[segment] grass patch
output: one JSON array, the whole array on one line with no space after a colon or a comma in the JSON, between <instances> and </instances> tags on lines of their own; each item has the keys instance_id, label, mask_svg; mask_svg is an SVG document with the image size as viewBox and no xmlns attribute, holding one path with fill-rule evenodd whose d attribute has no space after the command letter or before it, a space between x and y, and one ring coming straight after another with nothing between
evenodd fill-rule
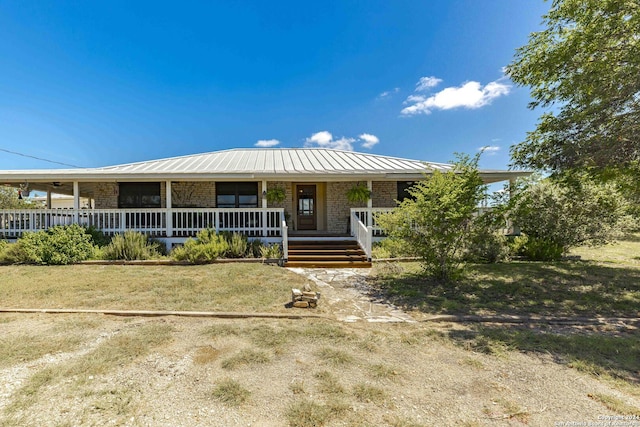
<instances>
[{"instance_id":1,"label":"grass patch","mask_svg":"<svg viewBox=\"0 0 640 427\"><path fill-rule=\"evenodd\" d=\"M307 393L305 392L304 381L302 380L295 380L290 383L289 388L291 392L295 395L303 394Z\"/></svg>"},{"instance_id":2,"label":"grass patch","mask_svg":"<svg viewBox=\"0 0 640 427\"><path fill-rule=\"evenodd\" d=\"M36 402L40 392L44 387L51 386L65 379L71 379L80 385L86 383L88 377L107 373L116 368L127 364L148 353L151 348L156 347L170 340L172 330L170 326L159 323L152 323L140 327L136 330L118 335L100 344L95 350L77 359L38 371L27 380L22 387L15 391L11 398L11 402L5 410L9 413L28 408Z\"/></svg>"},{"instance_id":3,"label":"grass patch","mask_svg":"<svg viewBox=\"0 0 640 427\"><path fill-rule=\"evenodd\" d=\"M134 309L165 310L277 312L286 312L284 305L290 297L291 288L304 286L305 278L282 268L260 264L216 264L193 266L99 266L83 265L61 266L0 266L0 299L5 307L71 308L90 309Z\"/></svg>"},{"instance_id":4,"label":"grass patch","mask_svg":"<svg viewBox=\"0 0 640 427\"><path fill-rule=\"evenodd\" d=\"M385 415L384 420L391 427L423 427L424 425L416 422L410 419L393 415Z\"/></svg>"},{"instance_id":5,"label":"grass patch","mask_svg":"<svg viewBox=\"0 0 640 427\"><path fill-rule=\"evenodd\" d=\"M211 338L216 338L228 336L238 336L240 333L240 329L238 325L230 324L215 324L202 329L201 335Z\"/></svg>"},{"instance_id":6,"label":"grass patch","mask_svg":"<svg viewBox=\"0 0 640 427\"><path fill-rule=\"evenodd\" d=\"M369 371L372 376L377 379L381 379L394 380L398 378L400 374L398 370L383 364L374 364L369 366Z\"/></svg>"},{"instance_id":7,"label":"grass patch","mask_svg":"<svg viewBox=\"0 0 640 427\"><path fill-rule=\"evenodd\" d=\"M39 334L21 331L16 333L7 332L0 335L0 368L35 360L47 354L73 351L81 344L86 331L98 327L102 322L80 318L76 320L68 320L55 323Z\"/></svg>"},{"instance_id":8,"label":"grass patch","mask_svg":"<svg viewBox=\"0 0 640 427\"><path fill-rule=\"evenodd\" d=\"M27 334L7 335L0 337L0 368L11 366L15 364L33 361L47 354L51 354L66 351L73 351L82 341L80 335L72 333L66 335L57 336L48 334L34 335Z\"/></svg>"},{"instance_id":9,"label":"grass patch","mask_svg":"<svg viewBox=\"0 0 640 427\"><path fill-rule=\"evenodd\" d=\"M385 402L387 396L384 390L380 388L366 384L362 383L356 385L353 389L353 394L358 400L362 402L369 403L381 404Z\"/></svg>"},{"instance_id":10,"label":"grass patch","mask_svg":"<svg viewBox=\"0 0 640 427\"><path fill-rule=\"evenodd\" d=\"M241 366L250 365L263 364L269 362L270 358L268 354L262 351L258 351L250 349L245 349L238 352L237 354L222 361L221 367L225 369L235 369Z\"/></svg>"},{"instance_id":11,"label":"grass patch","mask_svg":"<svg viewBox=\"0 0 640 427\"><path fill-rule=\"evenodd\" d=\"M255 326L250 330L249 335L251 342L259 347L270 348L278 348L287 344L291 338L298 335L297 331L293 331L285 328L278 328L264 324L260 324Z\"/></svg>"},{"instance_id":12,"label":"grass patch","mask_svg":"<svg viewBox=\"0 0 640 427\"><path fill-rule=\"evenodd\" d=\"M251 393L238 382L232 379L224 379L217 384L211 392L211 396L223 403L230 406L239 406L247 401Z\"/></svg>"},{"instance_id":13,"label":"grass patch","mask_svg":"<svg viewBox=\"0 0 640 427\"><path fill-rule=\"evenodd\" d=\"M340 395L345 393L345 390L338 379L329 371L321 371L314 374L314 378L318 381L318 391L326 395Z\"/></svg>"},{"instance_id":14,"label":"grass patch","mask_svg":"<svg viewBox=\"0 0 640 427\"><path fill-rule=\"evenodd\" d=\"M285 413L286 418L290 427L317 427L326 425L331 421L344 415L349 410L349 406L340 402L330 402L326 404L320 404L311 400L304 399L293 403L288 407Z\"/></svg>"},{"instance_id":15,"label":"grass patch","mask_svg":"<svg viewBox=\"0 0 640 427\"><path fill-rule=\"evenodd\" d=\"M625 415L635 415L640 416L640 408L634 407L627 404L619 399L608 395L597 393L587 395L590 397L590 398L604 405L608 409L618 414Z\"/></svg>"},{"instance_id":16,"label":"grass patch","mask_svg":"<svg viewBox=\"0 0 640 427\"><path fill-rule=\"evenodd\" d=\"M524 410L518 405L510 400L499 399L494 402L498 405L498 408L484 408L483 412L491 419L497 419L501 420L508 419L515 419L524 424L528 424L530 413L526 410Z\"/></svg>"},{"instance_id":17,"label":"grass patch","mask_svg":"<svg viewBox=\"0 0 640 427\"><path fill-rule=\"evenodd\" d=\"M589 374L599 378L608 377L613 380L619 380L632 385L640 382L640 374L637 357L640 352L640 335L635 333L612 335L593 333L559 333L535 331L518 327L506 328L479 327L473 330L450 331L449 335L454 341L470 350L495 355L504 355L510 350L516 350L525 352L550 353L570 367Z\"/></svg>"},{"instance_id":18,"label":"grass patch","mask_svg":"<svg viewBox=\"0 0 640 427\"><path fill-rule=\"evenodd\" d=\"M84 397L86 398L91 397L95 398L92 404L93 410L106 414L110 417L124 417L131 413L134 409L135 405L131 390L127 389L110 389L97 392L87 393ZM124 420L120 418L119 422L123 422Z\"/></svg>"},{"instance_id":19,"label":"grass patch","mask_svg":"<svg viewBox=\"0 0 640 427\"><path fill-rule=\"evenodd\" d=\"M342 342L346 342L354 339L352 333L348 332L343 325L339 324L324 322L310 322L312 323L307 323L300 333L302 337L310 338L316 340L327 340L335 343Z\"/></svg>"},{"instance_id":20,"label":"grass patch","mask_svg":"<svg viewBox=\"0 0 640 427\"><path fill-rule=\"evenodd\" d=\"M316 352L316 356L324 361L324 362L335 365L343 365L351 363L354 361L353 357L345 351L333 348L327 347L323 347Z\"/></svg>"},{"instance_id":21,"label":"grass patch","mask_svg":"<svg viewBox=\"0 0 640 427\"><path fill-rule=\"evenodd\" d=\"M478 370L482 370L485 368L484 364L480 361L474 358L466 357L468 358L464 358L459 361L459 364L464 366L468 366Z\"/></svg>"}]
</instances>

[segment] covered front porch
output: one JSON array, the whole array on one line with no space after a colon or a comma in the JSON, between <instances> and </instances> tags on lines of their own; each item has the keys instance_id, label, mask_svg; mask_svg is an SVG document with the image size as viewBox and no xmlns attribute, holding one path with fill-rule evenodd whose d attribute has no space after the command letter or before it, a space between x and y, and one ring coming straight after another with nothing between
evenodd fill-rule
<instances>
[{"instance_id":1,"label":"covered front porch","mask_svg":"<svg viewBox=\"0 0 640 427\"><path fill-rule=\"evenodd\" d=\"M140 232L163 241L169 246L183 243L188 237L193 237L201 230L207 228L213 229L217 232L234 232L243 234L251 238L258 238L267 242L282 244L284 259L288 259L288 246L290 238L299 240L302 236L319 241L323 240L350 239L356 240L370 260L373 241L383 237L383 231L375 224L375 213L389 211L389 208L351 208L350 233L340 234L328 232L319 232L303 235L296 233L291 237L283 208L162 208L159 209L0 209L0 238L9 239L17 239L27 232L35 232L48 229L55 226L76 224L86 227L93 227L110 236L130 230Z\"/></svg>"}]
</instances>

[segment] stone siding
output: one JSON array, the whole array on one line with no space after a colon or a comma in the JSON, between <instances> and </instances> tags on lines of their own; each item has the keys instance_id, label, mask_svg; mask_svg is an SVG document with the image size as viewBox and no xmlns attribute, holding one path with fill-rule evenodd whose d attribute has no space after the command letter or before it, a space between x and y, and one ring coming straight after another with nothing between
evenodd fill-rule
<instances>
[{"instance_id":1,"label":"stone siding","mask_svg":"<svg viewBox=\"0 0 640 427\"><path fill-rule=\"evenodd\" d=\"M93 189L94 207L97 209L118 209L118 184L113 182L103 182L99 183L92 183Z\"/></svg>"},{"instance_id":2,"label":"stone siding","mask_svg":"<svg viewBox=\"0 0 640 427\"><path fill-rule=\"evenodd\" d=\"M397 181L374 181L372 184L372 204L374 208L392 208L397 206L395 201L397 198Z\"/></svg>"},{"instance_id":3,"label":"stone siding","mask_svg":"<svg viewBox=\"0 0 640 427\"><path fill-rule=\"evenodd\" d=\"M267 182L267 189L275 188L279 187L284 189L285 193L285 198L283 202L277 203L268 203L268 208L283 208L289 214L291 214L293 206L293 186L291 182L277 181L271 181Z\"/></svg>"},{"instance_id":4,"label":"stone siding","mask_svg":"<svg viewBox=\"0 0 640 427\"><path fill-rule=\"evenodd\" d=\"M200 181L196 182L172 182L172 207L179 208L183 207L214 208L216 204L216 190L214 182L206 181Z\"/></svg>"},{"instance_id":5,"label":"stone siding","mask_svg":"<svg viewBox=\"0 0 640 427\"><path fill-rule=\"evenodd\" d=\"M351 182L327 182L326 189L326 202L327 224L327 231L334 233L347 233L350 225L350 209L358 207L366 207L366 203L351 204L347 199L346 192L358 182Z\"/></svg>"}]
</instances>

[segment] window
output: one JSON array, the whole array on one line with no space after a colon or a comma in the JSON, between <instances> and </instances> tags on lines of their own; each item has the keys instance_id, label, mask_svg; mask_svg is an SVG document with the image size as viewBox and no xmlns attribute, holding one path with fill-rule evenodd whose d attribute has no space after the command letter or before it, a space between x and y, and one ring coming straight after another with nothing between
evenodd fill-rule
<instances>
[{"instance_id":1,"label":"window","mask_svg":"<svg viewBox=\"0 0 640 427\"><path fill-rule=\"evenodd\" d=\"M406 199L413 199L412 195L406 190L409 188L413 186L415 182L413 181L401 181L397 182L397 199L400 203Z\"/></svg>"},{"instance_id":2,"label":"window","mask_svg":"<svg viewBox=\"0 0 640 427\"><path fill-rule=\"evenodd\" d=\"M220 182L216 184L216 206L219 208L254 208L258 207L258 184L255 182Z\"/></svg>"},{"instance_id":3,"label":"window","mask_svg":"<svg viewBox=\"0 0 640 427\"><path fill-rule=\"evenodd\" d=\"M140 183L120 183L119 185L118 208L161 208L160 183L146 182L142 182Z\"/></svg>"}]
</instances>

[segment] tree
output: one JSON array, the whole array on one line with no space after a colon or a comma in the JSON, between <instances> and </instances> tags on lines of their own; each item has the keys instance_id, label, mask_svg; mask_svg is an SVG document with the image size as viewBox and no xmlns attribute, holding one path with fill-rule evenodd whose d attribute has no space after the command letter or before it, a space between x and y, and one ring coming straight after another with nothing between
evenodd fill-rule
<instances>
[{"instance_id":1,"label":"tree","mask_svg":"<svg viewBox=\"0 0 640 427\"><path fill-rule=\"evenodd\" d=\"M27 200L18 198L18 193L17 189L10 187L0 186L0 209L20 209L31 208L36 207L32 202Z\"/></svg>"},{"instance_id":2,"label":"tree","mask_svg":"<svg viewBox=\"0 0 640 427\"><path fill-rule=\"evenodd\" d=\"M441 281L448 281L455 277L463 263L464 248L472 235L474 216L480 202L484 197L486 187L484 186L477 169L479 155L472 158L460 156L452 171L444 172L436 171L407 190L412 197L404 200L390 213L378 215L377 221L390 237L404 240L408 246L412 247L422 259L422 264L427 274Z\"/></svg>"},{"instance_id":3,"label":"tree","mask_svg":"<svg viewBox=\"0 0 640 427\"><path fill-rule=\"evenodd\" d=\"M533 259L544 260L557 259L571 248L582 245L602 245L608 243L621 236L633 226L633 222L627 214L627 202L612 183L604 184L591 180L585 175L573 175L563 182L552 179L522 181L515 189L507 210L507 215L526 237L523 244L524 253Z\"/></svg>"},{"instance_id":4,"label":"tree","mask_svg":"<svg viewBox=\"0 0 640 427\"><path fill-rule=\"evenodd\" d=\"M576 168L625 168L640 160L640 3L636 0L553 0L550 11L542 17L545 30L531 34L527 45L518 49L513 62L507 66L506 72L516 84L531 87L532 101L529 108L554 107L553 111L544 113L540 118L534 131L529 133L524 141L512 147L511 154L515 166L561 171Z\"/></svg>"}]
</instances>

